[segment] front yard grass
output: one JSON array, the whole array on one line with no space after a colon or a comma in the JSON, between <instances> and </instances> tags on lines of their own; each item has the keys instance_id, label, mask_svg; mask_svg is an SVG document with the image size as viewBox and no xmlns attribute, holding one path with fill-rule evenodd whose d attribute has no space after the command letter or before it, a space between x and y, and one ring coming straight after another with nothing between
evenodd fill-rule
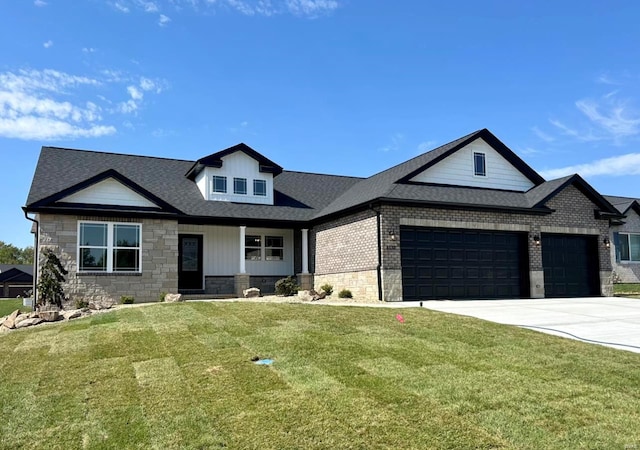
<instances>
[{"instance_id":1,"label":"front yard grass","mask_svg":"<svg viewBox=\"0 0 640 450\"><path fill-rule=\"evenodd\" d=\"M129 308L41 328L20 330L0 336L0 448L262 448L266 449L353 448L369 449L476 448L640 448L640 355L492 323L420 309L393 310L384 308L340 307L297 304L189 303ZM260 366L250 362L254 355L275 360L272 366ZM400 311L404 318L403 324L395 316Z\"/></svg>"},{"instance_id":2,"label":"front yard grass","mask_svg":"<svg viewBox=\"0 0 640 450\"><path fill-rule=\"evenodd\" d=\"M640 283L613 283L614 291L614 295L618 296L637 297L640 293Z\"/></svg>"},{"instance_id":3,"label":"front yard grass","mask_svg":"<svg viewBox=\"0 0 640 450\"><path fill-rule=\"evenodd\" d=\"M20 298L17 299L9 298L7 299L0 299L0 317L6 316L17 309L19 309L23 312L31 311L31 308L23 306L23 300Z\"/></svg>"}]
</instances>

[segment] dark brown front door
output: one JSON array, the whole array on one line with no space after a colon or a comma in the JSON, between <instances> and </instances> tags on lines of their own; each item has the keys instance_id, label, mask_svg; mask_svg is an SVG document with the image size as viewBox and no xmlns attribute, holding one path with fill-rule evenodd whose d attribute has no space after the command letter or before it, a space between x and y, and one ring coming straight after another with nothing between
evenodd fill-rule
<instances>
[{"instance_id":1,"label":"dark brown front door","mask_svg":"<svg viewBox=\"0 0 640 450\"><path fill-rule=\"evenodd\" d=\"M203 239L201 235L193 235L181 234L179 237L179 251L178 274L178 288L180 291L187 290L203 290L203 263L202 259L203 251Z\"/></svg>"}]
</instances>

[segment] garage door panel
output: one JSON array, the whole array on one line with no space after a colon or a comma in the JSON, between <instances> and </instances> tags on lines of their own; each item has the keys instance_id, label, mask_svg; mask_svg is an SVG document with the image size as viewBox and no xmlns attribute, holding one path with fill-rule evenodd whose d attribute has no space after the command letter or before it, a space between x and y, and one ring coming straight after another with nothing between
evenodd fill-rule
<instances>
[{"instance_id":1,"label":"garage door panel","mask_svg":"<svg viewBox=\"0 0 640 450\"><path fill-rule=\"evenodd\" d=\"M541 242L542 246L542 260L544 269L545 285L545 297L578 297L599 295L599 276L598 245L597 236L550 234L543 234Z\"/></svg>"},{"instance_id":2,"label":"garage door panel","mask_svg":"<svg viewBox=\"0 0 640 450\"><path fill-rule=\"evenodd\" d=\"M522 233L455 229L433 229L402 226L401 231L401 246L403 285L403 296L405 300L414 300L436 298L450 298L454 299L475 298L522 297L528 295L528 256L526 244L526 235ZM430 260L419 255L426 251L431 254ZM419 236L430 236L431 239L415 239ZM411 247L414 251L407 251L406 247Z\"/></svg>"}]
</instances>

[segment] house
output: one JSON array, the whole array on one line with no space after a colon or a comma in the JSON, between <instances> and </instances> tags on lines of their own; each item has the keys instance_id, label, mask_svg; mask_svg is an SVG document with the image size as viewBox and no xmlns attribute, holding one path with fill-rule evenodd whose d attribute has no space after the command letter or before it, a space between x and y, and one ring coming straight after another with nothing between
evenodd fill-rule
<instances>
[{"instance_id":1,"label":"house","mask_svg":"<svg viewBox=\"0 0 640 450\"><path fill-rule=\"evenodd\" d=\"M162 291L234 297L250 286L272 293L275 280L293 274L304 289L330 282L337 290L349 288L355 296L390 301L439 299L574 297L611 294L612 263L608 246L610 221L620 219L621 213L577 174L547 182L486 128L458 139L370 177L360 178L288 171L243 143L193 161L43 147L24 211L36 220L36 249L54 248L69 271L65 291L72 298L117 300L122 295L133 295L137 301L154 301Z\"/></svg>"},{"instance_id":2,"label":"house","mask_svg":"<svg viewBox=\"0 0 640 450\"><path fill-rule=\"evenodd\" d=\"M612 196L604 196L618 211L625 218L613 222L611 228L611 237L610 239L612 243L610 255L614 274L614 282L631 283L636 283L640 282L640 199Z\"/></svg>"},{"instance_id":3,"label":"house","mask_svg":"<svg viewBox=\"0 0 640 450\"><path fill-rule=\"evenodd\" d=\"M20 265L0 264L0 297L7 298L23 297L27 291L31 290L33 285L33 265Z\"/></svg>"}]
</instances>

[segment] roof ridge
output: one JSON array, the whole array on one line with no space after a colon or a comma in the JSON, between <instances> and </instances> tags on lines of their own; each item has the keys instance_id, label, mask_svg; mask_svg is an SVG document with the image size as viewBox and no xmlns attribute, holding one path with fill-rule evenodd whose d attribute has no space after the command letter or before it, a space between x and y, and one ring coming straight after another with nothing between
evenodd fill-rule
<instances>
[{"instance_id":1,"label":"roof ridge","mask_svg":"<svg viewBox=\"0 0 640 450\"><path fill-rule=\"evenodd\" d=\"M435 151L441 148L451 144L455 142L460 141L467 139L473 135L481 132L487 128L483 129L477 130L464 136L450 141L432 149L426 152L421 153L412 158L406 160L386 169L376 173L364 179L368 179L382 174L386 172L390 171L400 166L410 163L410 162L422 157L427 154Z\"/></svg>"},{"instance_id":2,"label":"roof ridge","mask_svg":"<svg viewBox=\"0 0 640 450\"><path fill-rule=\"evenodd\" d=\"M283 170L283 173L295 173L312 175L316 175L332 177L347 178L353 179L364 180L367 178L365 177L347 175L327 174L316 172L305 171L289 170Z\"/></svg>"},{"instance_id":3,"label":"roof ridge","mask_svg":"<svg viewBox=\"0 0 640 450\"><path fill-rule=\"evenodd\" d=\"M98 150L78 149L65 147L49 146L44 145L41 149L50 149L77 152L99 154L121 156L139 158L145 158L150 159L170 161L187 162L193 163L196 161L185 159L164 157L144 155L139 155L127 153L114 152Z\"/></svg>"}]
</instances>

